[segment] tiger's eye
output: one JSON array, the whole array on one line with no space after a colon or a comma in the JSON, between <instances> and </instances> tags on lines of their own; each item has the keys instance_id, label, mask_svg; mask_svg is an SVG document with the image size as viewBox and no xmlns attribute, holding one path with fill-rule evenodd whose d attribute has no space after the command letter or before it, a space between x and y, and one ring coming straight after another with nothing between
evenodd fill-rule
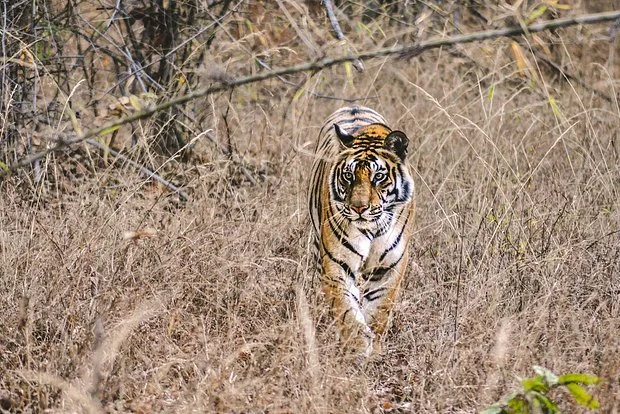
<instances>
[{"instance_id":1,"label":"tiger's eye","mask_svg":"<svg viewBox=\"0 0 620 414\"><path fill-rule=\"evenodd\" d=\"M353 181L353 174L351 172L347 171L346 171L344 172L343 173L343 177L345 180L350 182Z\"/></svg>"},{"instance_id":2,"label":"tiger's eye","mask_svg":"<svg viewBox=\"0 0 620 414\"><path fill-rule=\"evenodd\" d=\"M384 173L378 172L374 174L374 180L375 182L379 182L383 181L386 177L386 175Z\"/></svg>"}]
</instances>

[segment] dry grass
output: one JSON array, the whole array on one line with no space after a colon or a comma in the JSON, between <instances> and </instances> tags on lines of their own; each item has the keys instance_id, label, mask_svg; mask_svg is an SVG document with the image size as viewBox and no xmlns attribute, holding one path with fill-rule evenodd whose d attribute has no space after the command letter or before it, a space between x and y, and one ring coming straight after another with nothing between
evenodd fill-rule
<instances>
[{"instance_id":1,"label":"dry grass","mask_svg":"<svg viewBox=\"0 0 620 414\"><path fill-rule=\"evenodd\" d=\"M613 98L611 102L540 67L537 75L545 84L531 82L517 74L506 39L459 48L459 57L437 50L410 62L385 59L365 62L366 72L349 76L343 68L329 69L305 80L306 90L344 97L361 97L413 140L410 158L415 174L418 208L410 269L384 349L363 368L350 365L340 351L309 260L305 196L312 145L324 118L343 102L300 95L277 79L200 102L192 110L197 123L187 126L196 133L211 128L217 144L201 136L189 161L170 160L162 169L184 184L192 199L182 204L122 163L105 163L92 150L48 158L45 180L30 184L24 176L1 182L0 215L0 347L0 408L10 411L54 411L343 412L475 412L510 392L536 363L557 372L579 371L600 375L605 381L595 392L605 413L620 411L620 111L618 105L618 37L613 44L602 38L602 28L584 33L562 32L557 54L590 84ZM248 41L226 40L229 33L216 43L222 65L242 69ZM142 149L153 140L146 121L135 131ZM315 27L300 27L313 41L322 44ZM352 40L357 49L370 46L369 36ZM381 35L377 27L366 27L375 38ZM148 165L159 156L149 152Z\"/></svg>"}]
</instances>

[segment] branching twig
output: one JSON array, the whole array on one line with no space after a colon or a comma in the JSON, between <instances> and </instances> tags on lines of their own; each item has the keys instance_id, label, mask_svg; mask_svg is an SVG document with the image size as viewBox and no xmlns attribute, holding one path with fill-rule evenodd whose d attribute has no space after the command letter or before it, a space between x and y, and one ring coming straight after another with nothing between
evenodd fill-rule
<instances>
[{"instance_id":1,"label":"branching twig","mask_svg":"<svg viewBox=\"0 0 620 414\"><path fill-rule=\"evenodd\" d=\"M397 55L407 58L414 57L427 50L458 44L468 43L501 37L505 37L521 35L527 32L538 32L546 30L583 24L592 24L620 19L620 10L615 11L585 15L554 20L531 25L526 27L514 27L473 33L443 38L432 39L412 45L396 46L379 49L354 55L349 55L333 58L326 58L310 62L225 81L213 86L204 87L193 92L170 100L161 104L114 121L103 126L91 129L78 135L74 139L60 140L54 145L17 162L0 172L0 178L11 174L18 169L28 165L52 153L95 136L105 135L117 129L121 126L145 118L174 106L191 101L195 99L243 85L257 82L289 74L307 71L315 71L358 59L368 59L382 56Z\"/></svg>"}]
</instances>

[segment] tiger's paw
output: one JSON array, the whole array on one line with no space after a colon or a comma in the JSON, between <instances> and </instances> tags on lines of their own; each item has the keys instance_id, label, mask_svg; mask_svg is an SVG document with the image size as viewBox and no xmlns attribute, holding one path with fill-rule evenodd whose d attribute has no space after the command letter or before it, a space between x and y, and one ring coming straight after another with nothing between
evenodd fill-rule
<instances>
[{"instance_id":1,"label":"tiger's paw","mask_svg":"<svg viewBox=\"0 0 620 414\"><path fill-rule=\"evenodd\" d=\"M359 327L348 334L341 337L342 341L347 353L356 358L366 359L369 358L373 351L373 345L375 336L369 326L365 325L360 325Z\"/></svg>"},{"instance_id":2,"label":"tiger's paw","mask_svg":"<svg viewBox=\"0 0 620 414\"><path fill-rule=\"evenodd\" d=\"M374 349L375 336L371 329L367 325L363 331L359 333L358 341L357 346L353 347L354 352L357 357L356 358L363 362L359 365L364 365L373 353Z\"/></svg>"}]
</instances>

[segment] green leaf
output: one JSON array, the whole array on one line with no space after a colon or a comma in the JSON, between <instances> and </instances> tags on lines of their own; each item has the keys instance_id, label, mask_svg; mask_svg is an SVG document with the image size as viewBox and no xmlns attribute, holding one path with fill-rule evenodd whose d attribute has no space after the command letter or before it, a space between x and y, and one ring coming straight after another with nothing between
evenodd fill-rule
<instances>
[{"instance_id":1,"label":"green leaf","mask_svg":"<svg viewBox=\"0 0 620 414\"><path fill-rule=\"evenodd\" d=\"M297 102L300 98L305 92L305 89L302 87L301 86L295 94L293 98L293 102Z\"/></svg>"},{"instance_id":2,"label":"green leaf","mask_svg":"<svg viewBox=\"0 0 620 414\"><path fill-rule=\"evenodd\" d=\"M545 381L543 375L538 375L531 378L526 378L521 381L521 383L525 391L532 391L545 392L549 391L549 387Z\"/></svg>"},{"instance_id":3,"label":"green leaf","mask_svg":"<svg viewBox=\"0 0 620 414\"><path fill-rule=\"evenodd\" d=\"M527 402L521 394L519 394L507 401L507 405L513 410L509 412L518 413L528 413L528 404Z\"/></svg>"},{"instance_id":4,"label":"green leaf","mask_svg":"<svg viewBox=\"0 0 620 414\"><path fill-rule=\"evenodd\" d=\"M344 62L343 66L344 66L346 77L348 81L348 82L351 86L353 83L353 72L352 70L353 66L351 62Z\"/></svg>"},{"instance_id":5,"label":"green leaf","mask_svg":"<svg viewBox=\"0 0 620 414\"><path fill-rule=\"evenodd\" d=\"M543 412L552 414L555 413L560 413L559 409L555 403L550 400L547 396L538 392L533 392L534 398L535 403L542 408Z\"/></svg>"},{"instance_id":6,"label":"green leaf","mask_svg":"<svg viewBox=\"0 0 620 414\"><path fill-rule=\"evenodd\" d=\"M558 379L558 384L564 385L571 383L577 383L587 385L592 385L596 384L600 382L600 378L596 376L592 375L576 373L567 373L569 374L560 375Z\"/></svg>"},{"instance_id":7,"label":"green leaf","mask_svg":"<svg viewBox=\"0 0 620 414\"><path fill-rule=\"evenodd\" d=\"M534 365L533 368L536 373L544 378L544 381L550 386L556 385L558 382L558 378L554 373L549 370L545 368L540 366Z\"/></svg>"},{"instance_id":8,"label":"green leaf","mask_svg":"<svg viewBox=\"0 0 620 414\"><path fill-rule=\"evenodd\" d=\"M541 6L532 11L528 17L526 19L526 24L529 24L528 25L535 20L540 17L547 11L548 7L545 5L541 5Z\"/></svg>"},{"instance_id":9,"label":"green leaf","mask_svg":"<svg viewBox=\"0 0 620 414\"><path fill-rule=\"evenodd\" d=\"M492 100L494 96L495 90L495 85L492 85L489 89L487 96L489 100Z\"/></svg>"},{"instance_id":10,"label":"green leaf","mask_svg":"<svg viewBox=\"0 0 620 414\"><path fill-rule=\"evenodd\" d=\"M550 105L555 116L557 118L561 120L563 119L563 115L556 100L553 97L549 96L548 99L549 105Z\"/></svg>"},{"instance_id":11,"label":"green leaf","mask_svg":"<svg viewBox=\"0 0 620 414\"><path fill-rule=\"evenodd\" d=\"M4 162L0 161L0 168L7 172L9 171L9 168Z\"/></svg>"},{"instance_id":12,"label":"green leaf","mask_svg":"<svg viewBox=\"0 0 620 414\"><path fill-rule=\"evenodd\" d=\"M581 405L590 409L594 409L599 408L599 404L597 400L583 387L575 383L569 383L565 385L577 402Z\"/></svg>"}]
</instances>

